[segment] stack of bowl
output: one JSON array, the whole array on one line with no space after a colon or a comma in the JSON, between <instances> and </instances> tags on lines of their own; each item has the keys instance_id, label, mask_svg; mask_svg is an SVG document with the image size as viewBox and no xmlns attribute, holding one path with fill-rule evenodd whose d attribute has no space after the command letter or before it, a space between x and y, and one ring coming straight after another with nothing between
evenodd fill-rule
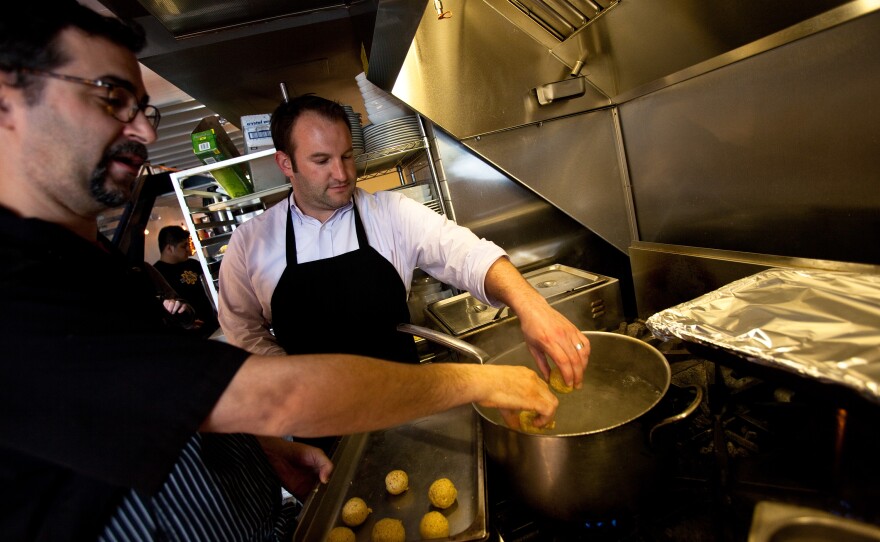
<instances>
[{"instance_id":1,"label":"stack of bowl","mask_svg":"<svg viewBox=\"0 0 880 542\"><path fill-rule=\"evenodd\" d=\"M387 121L414 114L413 112L399 99L376 86L367 79L365 74L362 72L355 77L363 98L369 120L374 124L381 124Z\"/></svg>"},{"instance_id":2,"label":"stack of bowl","mask_svg":"<svg viewBox=\"0 0 880 542\"><path fill-rule=\"evenodd\" d=\"M361 120L361 114L354 111L353 107L346 105L343 106L346 112L351 132L354 155L357 156L364 153L366 145L363 128Z\"/></svg>"}]
</instances>

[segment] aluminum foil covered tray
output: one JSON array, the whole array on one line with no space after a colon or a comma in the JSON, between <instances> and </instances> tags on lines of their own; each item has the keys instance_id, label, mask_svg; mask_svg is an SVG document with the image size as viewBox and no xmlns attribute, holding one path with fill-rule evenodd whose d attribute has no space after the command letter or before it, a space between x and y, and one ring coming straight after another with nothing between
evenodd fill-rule
<instances>
[{"instance_id":1,"label":"aluminum foil covered tray","mask_svg":"<svg viewBox=\"0 0 880 542\"><path fill-rule=\"evenodd\" d=\"M655 336L666 340L673 337L725 350L754 362L796 373L804 377L852 388L873 402L880 403L880 276L857 273L775 268L744 278L690 301L659 312L648 319L647 325Z\"/></svg>"}]
</instances>

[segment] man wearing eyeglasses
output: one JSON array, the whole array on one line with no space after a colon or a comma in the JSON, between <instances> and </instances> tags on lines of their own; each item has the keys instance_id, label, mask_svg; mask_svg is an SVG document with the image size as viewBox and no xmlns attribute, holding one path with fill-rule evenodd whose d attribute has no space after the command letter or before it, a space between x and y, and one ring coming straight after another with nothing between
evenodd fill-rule
<instances>
[{"instance_id":1,"label":"man wearing eyeglasses","mask_svg":"<svg viewBox=\"0 0 880 542\"><path fill-rule=\"evenodd\" d=\"M28 119L32 132L24 147L29 149L33 158L22 165L26 176L33 167L48 174L47 168L55 168L58 176L90 169L89 195L65 193L65 197L78 198L63 210L68 225L78 232L91 227L90 221L76 212L73 205L80 203L92 208L96 205L114 207L128 201L141 166L147 157L146 144L155 140L155 131L159 121L159 111L146 103L148 99L141 83L139 90L132 81L141 79L125 79L122 73L102 73L96 65L97 78L89 78L32 67L23 67L5 74L4 86L24 89L26 102L33 104L41 92L47 95L43 100L52 107L33 109L34 115ZM85 59L95 59L99 44L70 39L73 56ZM107 113L90 121L71 117L85 107L93 109L97 106ZM118 58L127 73L140 73L136 58ZM29 193L40 193L42 198L52 188L35 183L20 189ZM102 150L94 140L106 133L105 138L113 137ZM33 79L55 80L62 83L50 85ZM94 168L94 156L97 151L103 153ZM59 141L46 138L45 134L58 134ZM122 139L115 133L121 126L124 132ZM64 66L73 73L77 65ZM139 100L134 94L139 92L143 98ZM90 232L89 237L95 237L96 232Z\"/></svg>"},{"instance_id":2,"label":"man wearing eyeglasses","mask_svg":"<svg viewBox=\"0 0 880 542\"><path fill-rule=\"evenodd\" d=\"M153 294L153 287L97 234L97 215L126 201L147 154L145 146L155 140L159 113L149 104L135 55L143 40L124 23L102 17L70 0L66 2L16 4L0 17L0 342L5 350L0 358L0 537L4 540L289 540L297 502L281 502L281 482L295 495L305 495L318 479L326 482L333 465L318 449L259 435L314 437L372 431L471 402L513 410L536 410L545 424L556 410L557 400L537 374L521 367L438 364L416 367L351 355L257 356L224 343L173 334L161 326L165 310Z\"/></svg>"}]
</instances>

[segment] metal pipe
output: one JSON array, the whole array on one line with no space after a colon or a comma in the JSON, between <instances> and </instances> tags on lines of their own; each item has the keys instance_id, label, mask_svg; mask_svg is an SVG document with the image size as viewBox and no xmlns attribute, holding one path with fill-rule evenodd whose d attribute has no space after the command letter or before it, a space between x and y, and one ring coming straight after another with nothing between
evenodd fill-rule
<instances>
[{"instance_id":1,"label":"metal pipe","mask_svg":"<svg viewBox=\"0 0 880 542\"><path fill-rule=\"evenodd\" d=\"M428 328L411 324L399 324L396 330L429 340L475 359L482 364L488 361L492 358L487 352L473 345L462 340L441 332Z\"/></svg>"}]
</instances>

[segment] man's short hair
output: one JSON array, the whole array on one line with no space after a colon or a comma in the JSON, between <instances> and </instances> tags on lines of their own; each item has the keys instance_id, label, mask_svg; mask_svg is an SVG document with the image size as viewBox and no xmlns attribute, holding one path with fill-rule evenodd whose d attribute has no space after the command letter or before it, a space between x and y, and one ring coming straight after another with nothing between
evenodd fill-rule
<instances>
[{"instance_id":1,"label":"man's short hair","mask_svg":"<svg viewBox=\"0 0 880 542\"><path fill-rule=\"evenodd\" d=\"M290 157L293 169L297 171L294 156L295 149L291 140L291 136L296 122L303 113L313 112L330 121L339 121L350 127L347 114L343 106L337 102L311 94L304 94L291 99L287 102L282 102L273 112L270 125L273 142L276 150L284 152Z\"/></svg>"},{"instance_id":2,"label":"man's short hair","mask_svg":"<svg viewBox=\"0 0 880 542\"><path fill-rule=\"evenodd\" d=\"M162 252L166 246L172 246L191 239L188 231L179 226L166 226L161 229L158 235L159 250Z\"/></svg>"},{"instance_id":3,"label":"man's short hair","mask_svg":"<svg viewBox=\"0 0 880 542\"><path fill-rule=\"evenodd\" d=\"M66 28L77 28L90 35L104 38L137 54L145 44L145 35L142 28L136 23L103 16L73 0L59 0L48 4L34 1L17 2L12 6L3 7L4 14L0 19L0 70L17 74L14 86L26 89L26 97L31 104L38 100L44 84L42 78L29 76L19 71L25 69L51 71L71 60L59 46L59 36Z\"/></svg>"}]
</instances>

